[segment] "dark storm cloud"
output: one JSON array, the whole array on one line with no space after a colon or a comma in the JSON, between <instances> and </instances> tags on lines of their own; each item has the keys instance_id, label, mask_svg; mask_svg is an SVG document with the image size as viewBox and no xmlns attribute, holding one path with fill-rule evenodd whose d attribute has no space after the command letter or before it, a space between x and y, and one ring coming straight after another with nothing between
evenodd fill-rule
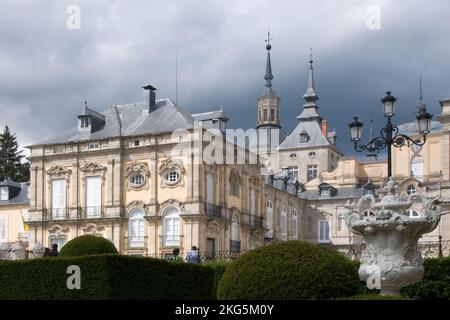
<instances>
[{"instance_id":1,"label":"dark storm cloud","mask_svg":"<svg viewBox=\"0 0 450 320\"><path fill-rule=\"evenodd\" d=\"M417 103L419 74L423 73L425 101L434 115L439 113L438 101L449 96L450 21L447 17L450 7L449 1L339 1L180 1L2 1L0 7L0 126L8 124L17 134L21 144L33 143L73 125L84 100L99 111L110 105L139 101L143 99L140 87L147 82L158 88L158 97L175 97L175 51L179 57L179 103L193 113L221 105L231 119L230 126L247 128L256 125L256 97L262 92L265 61L264 39L268 28L273 34L272 58L275 89L282 99L282 125L288 133L296 124L295 116L299 114L306 83L309 47L313 47L316 82L321 113L338 132L340 148L350 151L347 125L353 114L358 114L366 123L371 109L378 125L383 124L379 100L388 88L399 98L397 122L412 121ZM79 5L81 12L81 30L70 30L65 26L69 16L66 12L68 5ZM379 5L381 16L381 30L371 30L366 26L369 5Z\"/></svg>"}]
</instances>

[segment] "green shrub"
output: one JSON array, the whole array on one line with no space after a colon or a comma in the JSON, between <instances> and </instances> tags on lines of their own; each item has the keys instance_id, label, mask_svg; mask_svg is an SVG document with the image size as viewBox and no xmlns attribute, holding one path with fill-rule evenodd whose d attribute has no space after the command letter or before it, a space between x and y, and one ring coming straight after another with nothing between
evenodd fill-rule
<instances>
[{"instance_id":1,"label":"green shrub","mask_svg":"<svg viewBox=\"0 0 450 320\"><path fill-rule=\"evenodd\" d=\"M0 261L0 299L118 299L193 299L215 299L213 268L192 264L170 263L160 259L124 256L112 254L79 257L58 257L50 259L40 259L9 261ZM80 266L81 276L81 289L69 290L65 284L69 276L66 268L71 265Z\"/></svg>"},{"instance_id":2,"label":"green shrub","mask_svg":"<svg viewBox=\"0 0 450 320\"><path fill-rule=\"evenodd\" d=\"M103 237L99 237L91 235L84 235L75 238L68 242L60 251L59 256L64 257L74 257L90 255L99 254L117 254L118 252L113 243Z\"/></svg>"},{"instance_id":3,"label":"green shrub","mask_svg":"<svg viewBox=\"0 0 450 320\"><path fill-rule=\"evenodd\" d=\"M337 252L317 245L299 241L289 241L259 248L244 254L227 267L218 287L218 298L223 299L327 299L355 295L359 291L360 283L355 264Z\"/></svg>"},{"instance_id":4,"label":"green shrub","mask_svg":"<svg viewBox=\"0 0 450 320\"><path fill-rule=\"evenodd\" d=\"M217 292L218 285L225 272L226 268L230 265L230 261L218 260L212 260L203 264L204 266L208 266L214 270L214 292L218 293Z\"/></svg>"},{"instance_id":5,"label":"green shrub","mask_svg":"<svg viewBox=\"0 0 450 320\"><path fill-rule=\"evenodd\" d=\"M420 299L427 300L431 299L436 300L446 300L450 299L450 257L446 257L444 258L432 258L424 260L424 276L422 281L401 289L401 293L415 299Z\"/></svg>"}]
</instances>

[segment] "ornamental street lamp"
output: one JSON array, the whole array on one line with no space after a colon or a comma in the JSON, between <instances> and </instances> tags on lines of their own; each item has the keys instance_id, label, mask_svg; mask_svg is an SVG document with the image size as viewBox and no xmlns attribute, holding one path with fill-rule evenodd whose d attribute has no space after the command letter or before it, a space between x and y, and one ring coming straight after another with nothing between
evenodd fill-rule
<instances>
[{"instance_id":1,"label":"ornamental street lamp","mask_svg":"<svg viewBox=\"0 0 450 320\"><path fill-rule=\"evenodd\" d=\"M406 146L416 145L421 147L425 144L427 135L430 131L432 115L427 112L425 103L420 105L416 118L418 127L418 131L421 136L417 138L412 138L399 132L398 128L392 124L391 119L395 114L395 104L397 100L389 90L385 97L381 99L384 115L387 119L387 123L385 127L380 130L380 136L372 139L365 145L359 143L362 136L363 123L358 120L358 117L353 117L353 121L348 125L350 129L351 139L354 143L354 147L357 152L367 151L372 154L387 147L388 178L392 176L391 151L392 146L399 148Z\"/></svg>"}]
</instances>

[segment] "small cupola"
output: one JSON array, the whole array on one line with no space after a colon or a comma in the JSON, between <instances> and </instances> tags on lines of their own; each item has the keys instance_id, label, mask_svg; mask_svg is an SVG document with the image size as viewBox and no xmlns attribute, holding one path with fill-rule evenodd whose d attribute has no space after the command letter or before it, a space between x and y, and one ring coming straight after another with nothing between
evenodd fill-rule
<instances>
[{"instance_id":1,"label":"small cupola","mask_svg":"<svg viewBox=\"0 0 450 320\"><path fill-rule=\"evenodd\" d=\"M155 91L158 90L151 85L147 85L142 87L144 90L149 91L148 101L149 103L148 107L148 111L149 113L155 110L156 110L156 96Z\"/></svg>"},{"instance_id":2,"label":"small cupola","mask_svg":"<svg viewBox=\"0 0 450 320\"><path fill-rule=\"evenodd\" d=\"M101 129L105 124L105 116L87 107L87 102L86 100L80 114L78 116L79 121L78 122L78 130L82 132L87 132L92 133Z\"/></svg>"}]
</instances>

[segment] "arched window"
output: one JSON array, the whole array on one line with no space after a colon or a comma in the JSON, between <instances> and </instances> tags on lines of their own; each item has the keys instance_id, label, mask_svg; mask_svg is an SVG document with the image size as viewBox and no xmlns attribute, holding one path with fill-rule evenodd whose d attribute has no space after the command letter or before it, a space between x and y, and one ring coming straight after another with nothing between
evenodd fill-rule
<instances>
[{"instance_id":1,"label":"arched window","mask_svg":"<svg viewBox=\"0 0 450 320\"><path fill-rule=\"evenodd\" d=\"M273 204L271 200L268 200L266 206L266 226L268 230L267 235L268 238L272 238L274 237L273 232Z\"/></svg>"},{"instance_id":2,"label":"arched window","mask_svg":"<svg viewBox=\"0 0 450 320\"><path fill-rule=\"evenodd\" d=\"M298 222L297 213L296 209L293 209L292 213L291 226L291 230L294 239L298 239Z\"/></svg>"},{"instance_id":3,"label":"arched window","mask_svg":"<svg viewBox=\"0 0 450 320\"><path fill-rule=\"evenodd\" d=\"M145 223L143 210L139 209L135 209L130 213L129 218L129 247L144 247Z\"/></svg>"},{"instance_id":4,"label":"arched window","mask_svg":"<svg viewBox=\"0 0 450 320\"><path fill-rule=\"evenodd\" d=\"M175 207L171 207L166 209L164 213L164 242L165 246L180 246L180 217L179 212Z\"/></svg>"},{"instance_id":5,"label":"arched window","mask_svg":"<svg viewBox=\"0 0 450 320\"><path fill-rule=\"evenodd\" d=\"M280 224L281 240L287 240L286 234L287 224L287 211L286 206L283 205L280 217Z\"/></svg>"},{"instance_id":6,"label":"arched window","mask_svg":"<svg viewBox=\"0 0 450 320\"><path fill-rule=\"evenodd\" d=\"M419 218L420 216L420 214L415 210L408 210L408 212L407 213L410 218Z\"/></svg>"},{"instance_id":7,"label":"arched window","mask_svg":"<svg viewBox=\"0 0 450 320\"><path fill-rule=\"evenodd\" d=\"M423 167L424 165L423 158L419 156L416 156L412 158L411 163L411 168L412 174L415 178L420 179L423 177Z\"/></svg>"},{"instance_id":8,"label":"arched window","mask_svg":"<svg viewBox=\"0 0 450 320\"><path fill-rule=\"evenodd\" d=\"M415 194L416 192L417 191L415 186L414 185L410 185L409 187L408 185L407 192L408 195Z\"/></svg>"}]
</instances>

